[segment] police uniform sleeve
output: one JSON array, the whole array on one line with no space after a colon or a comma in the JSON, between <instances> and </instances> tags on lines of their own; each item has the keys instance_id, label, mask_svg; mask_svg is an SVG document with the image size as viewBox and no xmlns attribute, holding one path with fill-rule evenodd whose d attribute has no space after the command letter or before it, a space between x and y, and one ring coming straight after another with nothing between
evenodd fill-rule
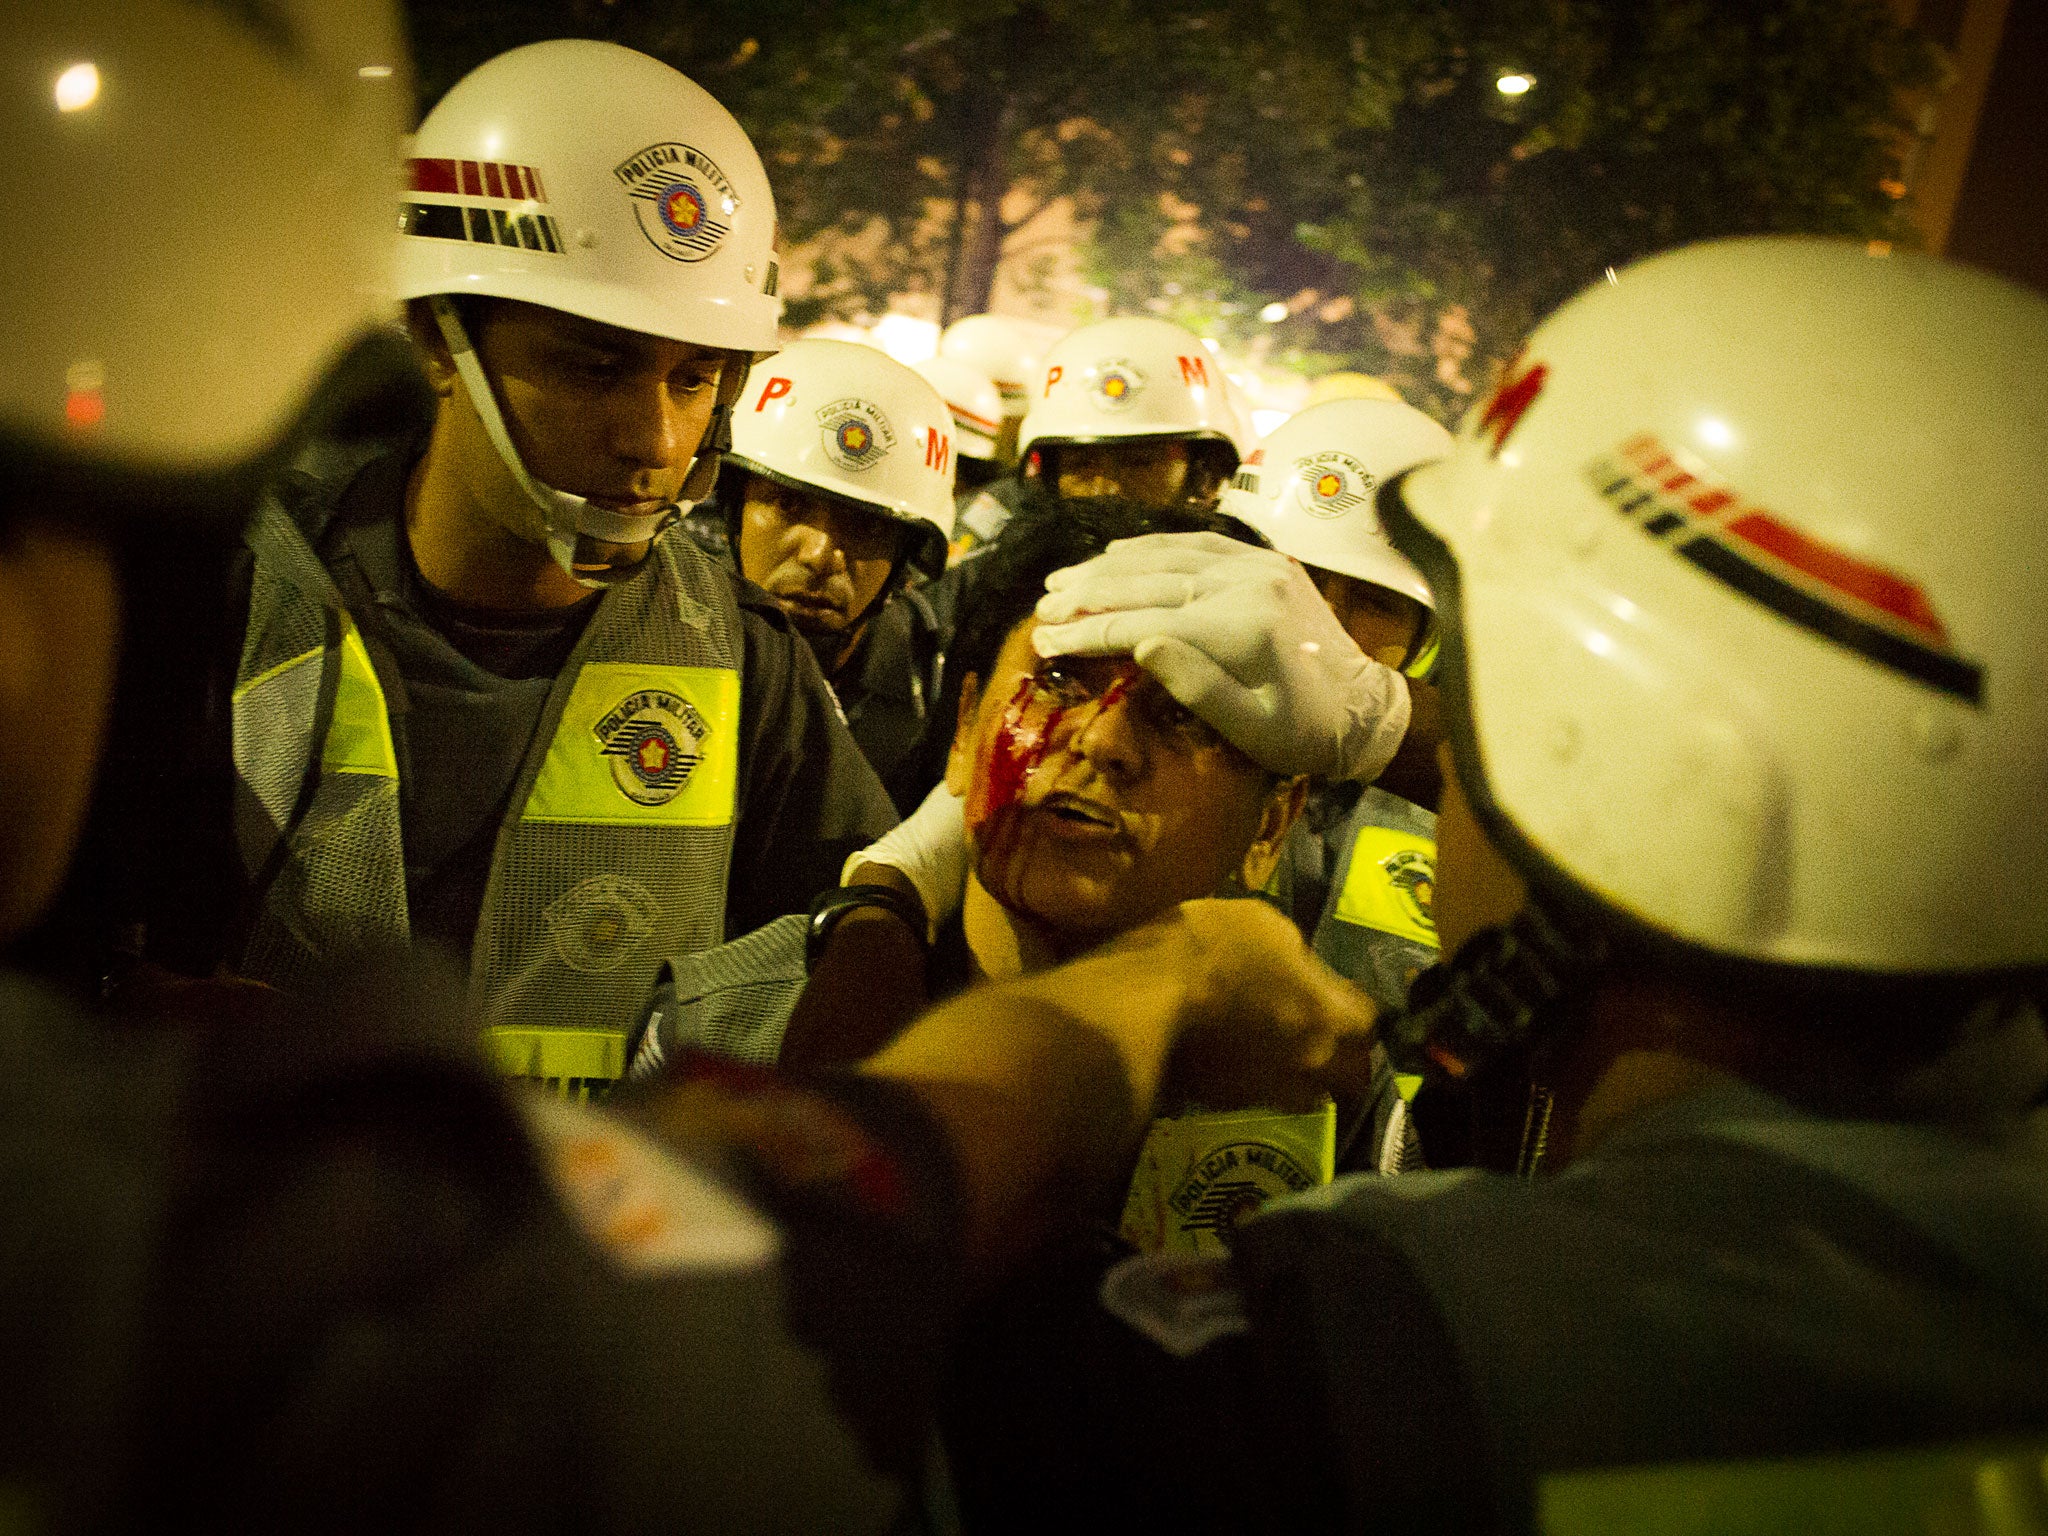
<instances>
[{"instance_id":1,"label":"police uniform sleeve","mask_svg":"<svg viewBox=\"0 0 2048 1536\"><path fill-rule=\"evenodd\" d=\"M738 804L726 919L728 937L744 934L783 914L804 911L819 892L837 885L844 860L885 833L898 819L883 787L853 739L809 649L765 595L743 582L738 593L744 635Z\"/></svg>"}]
</instances>

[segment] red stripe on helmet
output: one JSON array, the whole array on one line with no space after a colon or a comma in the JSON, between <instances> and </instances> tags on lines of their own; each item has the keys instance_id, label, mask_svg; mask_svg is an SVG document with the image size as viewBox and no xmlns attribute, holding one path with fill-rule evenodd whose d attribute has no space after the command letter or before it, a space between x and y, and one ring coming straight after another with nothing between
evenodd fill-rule
<instances>
[{"instance_id":1,"label":"red stripe on helmet","mask_svg":"<svg viewBox=\"0 0 2048 1536\"><path fill-rule=\"evenodd\" d=\"M458 193L458 180L456 163L453 159L439 158L412 158L408 163L410 189L418 192L452 194Z\"/></svg>"},{"instance_id":2,"label":"red stripe on helmet","mask_svg":"<svg viewBox=\"0 0 2048 1536\"><path fill-rule=\"evenodd\" d=\"M1899 621L1939 646L1949 644L1945 628L1920 586L1893 572L1843 553L1762 512L1747 511L1723 524L1727 532L1842 595Z\"/></svg>"},{"instance_id":3,"label":"red stripe on helmet","mask_svg":"<svg viewBox=\"0 0 2048 1536\"><path fill-rule=\"evenodd\" d=\"M500 165L490 162L483 162L482 167L485 184L489 196L496 198L506 197Z\"/></svg>"}]
</instances>

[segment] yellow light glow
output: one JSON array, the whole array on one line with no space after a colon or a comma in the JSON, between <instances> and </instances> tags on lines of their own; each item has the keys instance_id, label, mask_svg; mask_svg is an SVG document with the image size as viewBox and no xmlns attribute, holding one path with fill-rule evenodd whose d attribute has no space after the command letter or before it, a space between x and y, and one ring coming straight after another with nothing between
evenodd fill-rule
<instances>
[{"instance_id":1,"label":"yellow light glow","mask_svg":"<svg viewBox=\"0 0 2048 1536\"><path fill-rule=\"evenodd\" d=\"M1497 80L1496 87L1500 93L1507 96L1519 96L1528 92L1535 83L1533 77L1519 72L1502 74Z\"/></svg>"},{"instance_id":2,"label":"yellow light glow","mask_svg":"<svg viewBox=\"0 0 2048 1536\"><path fill-rule=\"evenodd\" d=\"M1259 318L1266 323L1277 323L1288 318L1289 310L1286 302L1276 300L1265 305L1259 312Z\"/></svg>"},{"instance_id":3,"label":"yellow light glow","mask_svg":"<svg viewBox=\"0 0 2048 1536\"><path fill-rule=\"evenodd\" d=\"M383 79L391 77L393 73L393 66L385 64L373 64L360 67L358 73L360 78L369 79Z\"/></svg>"},{"instance_id":4,"label":"yellow light glow","mask_svg":"<svg viewBox=\"0 0 2048 1536\"><path fill-rule=\"evenodd\" d=\"M81 110L92 105L100 94L101 82L96 65L88 61L71 65L56 78L54 89L54 99L59 110L67 113Z\"/></svg>"}]
</instances>

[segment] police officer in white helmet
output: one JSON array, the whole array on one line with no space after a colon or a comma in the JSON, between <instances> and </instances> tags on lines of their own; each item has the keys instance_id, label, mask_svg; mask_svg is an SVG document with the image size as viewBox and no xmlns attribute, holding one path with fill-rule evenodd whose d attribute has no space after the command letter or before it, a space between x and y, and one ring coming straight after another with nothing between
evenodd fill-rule
<instances>
[{"instance_id":1,"label":"police officer in white helmet","mask_svg":"<svg viewBox=\"0 0 2048 1536\"><path fill-rule=\"evenodd\" d=\"M995 537L1020 496L1036 483L1061 496L1117 495L1152 505L1210 506L1253 437L1218 359L1188 330L1155 317L1120 317L1080 327L1055 343L1033 375L1017 440L1018 466L1014 480L994 482L964 507L956 560Z\"/></svg>"},{"instance_id":2,"label":"police officer in white helmet","mask_svg":"<svg viewBox=\"0 0 2048 1536\"><path fill-rule=\"evenodd\" d=\"M954 518L953 485L962 449L956 414L927 380L875 348L837 340L799 339L758 369L739 403L715 501L691 514L691 532L772 597L814 653L865 756L905 812L924 793L915 756L937 695L942 650L937 623L919 585L943 571Z\"/></svg>"},{"instance_id":3,"label":"police officer in white helmet","mask_svg":"<svg viewBox=\"0 0 2048 1536\"><path fill-rule=\"evenodd\" d=\"M953 567L926 594L945 636L974 601L974 554L998 535L1024 496L1037 489L1058 497L1120 496L1146 506L1211 508L1254 435L1219 361L1194 333L1155 317L1122 317L1079 327L1049 349L1032 385L1019 435L1020 462L1016 475L992 482L962 506L953 546ZM932 785L943 771L944 731L928 741L921 784ZM934 837L949 836L949 826L934 826Z\"/></svg>"},{"instance_id":4,"label":"police officer in white helmet","mask_svg":"<svg viewBox=\"0 0 2048 1536\"><path fill-rule=\"evenodd\" d=\"M236 763L246 787L238 836L253 889L248 939L232 960L248 976L291 987L351 950L431 940L467 960L474 999L508 1072L599 1086L622 1071L621 1044L664 962L806 905L848 850L891 822L890 808L784 613L706 558L674 523L683 505L707 494L750 363L778 344L773 199L753 146L725 108L666 64L609 43L558 40L513 50L471 71L425 118L413 143L397 236L398 292L440 402L431 433L345 473L291 479L255 526L252 607L234 690Z\"/></svg>"},{"instance_id":5,"label":"police officer in white helmet","mask_svg":"<svg viewBox=\"0 0 2048 1536\"><path fill-rule=\"evenodd\" d=\"M926 1464L925 1420L963 1260L995 1267L1067 1187L1124 1157L1176 1034L1245 1006L1229 977L1200 1016L1163 992L1134 1000L1082 1050L1056 1001L1002 1030L979 1068L958 1046L992 1033L978 1012L935 1015L861 1076L800 1089L766 1080L708 1082L642 1099L637 1121L507 1082L479 1057L454 978L416 953L391 966L336 970L316 997L214 981L160 991L154 1028L114 1027L12 971L0 972L0 1346L0 1478L10 1516L37 1529L558 1530L877 1531L916 1525L906 1490ZM392 161L410 83L396 16L374 0L222 7L177 0L67 0L23 9L0 47L18 87L0 97L8 207L29 211L0 261L0 905L0 939L13 940L49 900L83 818L116 675L123 555L156 530L152 550L241 524L292 442L407 385L414 355L380 324ZM1318 1026L1365 1022L1268 929L1270 973L1242 979ZM1221 929L1201 914L1155 936L1162 961L1199 970ZM107 186L146 162L160 208L146 243ZM325 760L337 777L360 772L377 719L354 714ZM1128 1063L1136 1087L1126 1112L1105 1114L1103 1063ZM1312 1080L1305 1053L1275 1041L1268 1065ZM184 631L133 632L129 647L177 648ZM1022 1124L989 1109L1022 1092ZM332 225L308 243L308 200ZM928 1063L961 1061L938 1085Z\"/></svg>"},{"instance_id":6,"label":"police officer in white helmet","mask_svg":"<svg viewBox=\"0 0 2048 1536\"><path fill-rule=\"evenodd\" d=\"M1434 756L1440 738L1434 691L1418 681L1436 655L1434 599L1419 571L1389 543L1372 501L1379 486L1404 471L1449 453L1451 435L1427 416L1397 400L1354 398L1309 406L1273 431L1224 491L1220 508L1256 528L1280 553L1300 562L1346 632L1368 656L1403 673L1413 706L1400 757ZM1293 837L1274 895L1312 935L1317 954L1387 1010L1403 1007L1413 977L1436 960L1434 793L1424 805L1385 786L1343 781L1319 784ZM1420 1157L1389 1073L1376 1106L1377 1144L1389 1168ZM1391 768L1387 778L1409 787Z\"/></svg>"},{"instance_id":7,"label":"police officer in white helmet","mask_svg":"<svg viewBox=\"0 0 2048 1536\"><path fill-rule=\"evenodd\" d=\"M1546 320L1443 459L1389 482L1377 504L1396 545L1428 578L1440 611L1449 734L1434 908L1445 961L1379 1029L1398 1066L1425 1079L1414 1105L1430 1158L1489 1169L1346 1179L1246 1222L1227 1262L1138 1260L1075 1285L1065 1310L1040 1287L1015 1322L1013 1374L955 1446L966 1516L1021 1530L1083 1510L1107 1527L1132 1518L1291 1530L1527 1528L1550 1476L1634 1465L1790 1457L2039 1431L2048 1423L2048 1037L2044 1037L2048 758L2047 614L2030 555L2048 534L2033 474L2048 448L2036 382L2048 366L2048 302L1972 270L1816 240L1758 239L1698 245L1630 267ZM1174 1455L1196 1428L1230 1427L1229 1456Z\"/></svg>"}]
</instances>

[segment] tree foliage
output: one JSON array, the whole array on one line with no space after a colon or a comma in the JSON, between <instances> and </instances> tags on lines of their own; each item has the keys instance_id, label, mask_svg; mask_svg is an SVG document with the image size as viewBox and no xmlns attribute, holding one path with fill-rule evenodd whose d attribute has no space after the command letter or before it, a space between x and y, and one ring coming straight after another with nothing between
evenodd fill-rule
<instances>
[{"instance_id":1,"label":"tree foliage","mask_svg":"<svg viewBox=\"0 0 2048 1536\"><path fill-rule=\"evenodd\" d=\"M788 242L803 243L815 266L793 322L881 309L894 293L945 293L955 314L983 307L1004 235L1050 198L1069 197L1091 230L1088 263L1118 311L1152 309L1228 334L1306 372L1346 365L1392 376L1418 401L1449 414L1537 316L1609 268L1677 242L1767 230L1906 240L1897 180L1911 93L1932 81L1936 61L1880 0L897 0L783 0L771 9L745 0L416 0L415 39L428 99L490 53L544 35L606 36L667 58L726 101L764 150ZM1517 98L1496 89L1510 71L1535 81ZM1277 300L1288 316L1272 324L1251 317Z\"/></svg>"}]
</instances>

